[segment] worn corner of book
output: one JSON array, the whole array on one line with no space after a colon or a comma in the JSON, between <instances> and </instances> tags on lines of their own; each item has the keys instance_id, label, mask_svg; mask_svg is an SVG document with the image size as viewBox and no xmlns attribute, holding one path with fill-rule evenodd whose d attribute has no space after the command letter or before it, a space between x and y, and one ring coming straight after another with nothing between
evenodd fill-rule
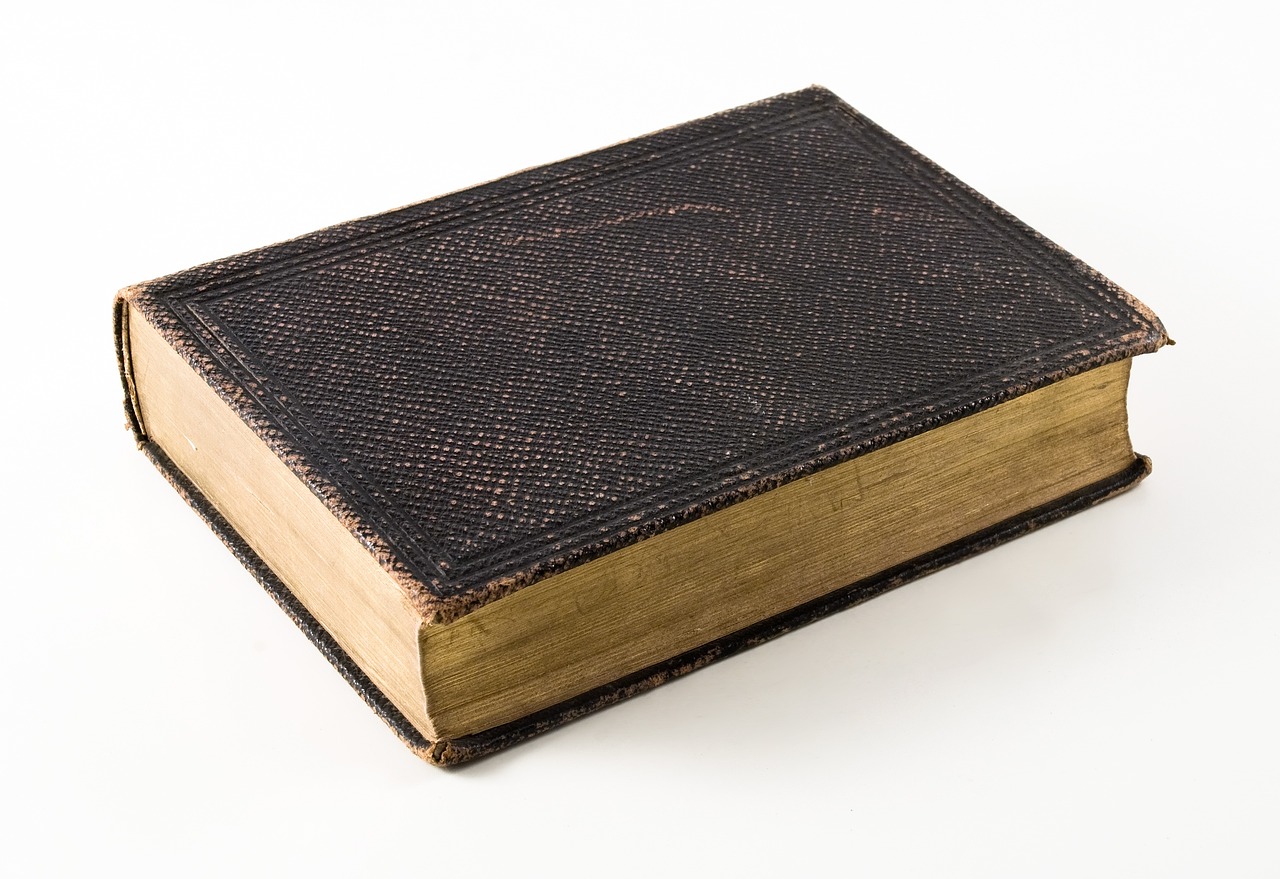
<instances>
[{"instance_id":1,"label":"worn corner of book","mask_svg":"<svg viewBox=\"0 0 1280 879\"><path fill-rule=\"evenodd\" d=\"M826 105L834 105L839 107L851 109L846 102L830 89L818 83L813 83L803 88L780 97L788 98L815 106Z\"/></svg>"},{"instance_id":2,"label":"worn corner of book","mask_svg":"<svg viewBox=\"0 0 1280 879\"><path fill-rule=\"evenodd\" d=\"M415 749L416 753L432 765L442 767L456 764L462 759L460 754L456 753L452 742L448 740L440 740L430 743L430 747Z\"/></svg>"},{"instance_id":3,"label":"worn corner of book","mask_svg":"<svg viewBox=\"0 0 1280 879\"><path fill-rule=\"evenodd\" d=\"M439 579L420 576L408 567L374 527L349 506L336 500L322 490L316 492L342 526L360 542L399 590L410 607L419 617L423 626L437 625L451 621L458 615L448 615L449 599L440 597L440 588L445 584Z\"/></svg>"},{"instance_id":4,"label":"worn corner of book","mask_svg":"<svg viewBox=\"0 0 1280 879\"><path fill-rule=\"evenodd\" d=\"M1122 290L1122 294L1144 325L1127 334L1122 340L1134 346L1135 354L1152 353L1167 345L1172 346L1177 344L1169 335L1163 323L1153 310L1135 297Z\"/></svg>"},{"instance_id":5,"label":"worn corner of book","mask_svg":"<svg viewBox=\"0 0 1280 879\"><path fill-rule=\"evenodd\" d=\"M523 578L506 576L495 579L476 587L468 588L446 597L425 590L415 581L412 585L403 584L416 608L422 615L425 626L441 626L454 622L472 612L517 590L523 585L533 582L533 578Z\"/></svg>"},{"instance_id":6,"label":"worn corner of book","mask_svg":"<svg viewBox=\"0 0 1280 879\"><path fill-rule=\"evenodd\" d=\"M149 282L143 282L125 286L117 291L115 298L117 302L128 302L133 300L140 296L149 286Z\"/></svg>"},{"instance_id":7,"label":"worn corner of book","mask_svg":"<svg viewBox=\"0 0 1280 879\"><path fill-rule=\"evenodd\" d=\"M803 93L811 95L816 99L822 100L842 101L831 89L819 83L812 83L800 91Z\"/></svg>"}]
</instances>

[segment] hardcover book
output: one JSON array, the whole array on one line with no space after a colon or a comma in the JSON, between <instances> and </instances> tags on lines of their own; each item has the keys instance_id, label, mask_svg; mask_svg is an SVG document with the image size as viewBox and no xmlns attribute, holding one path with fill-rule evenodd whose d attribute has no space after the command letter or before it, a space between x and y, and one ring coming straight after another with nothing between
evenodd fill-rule
<instances>
[{"instance_id":1,"label":"hardcover book","mask_svg":"<svg viewBox=\"0 0 1280 879\"><path fill-rule=\"evenodd\" d=\"M130 287L116 297L115 327L127 416L140 447L369 704L412 749L435 764L462 763L643 690L1094 504L1135 484L1150 468L1129 444L1125 402L1130 360L1169 341L1158 319L1133 297L915 152L825 90L814 86L479 186Z\"/></svg>"}]
</instances>

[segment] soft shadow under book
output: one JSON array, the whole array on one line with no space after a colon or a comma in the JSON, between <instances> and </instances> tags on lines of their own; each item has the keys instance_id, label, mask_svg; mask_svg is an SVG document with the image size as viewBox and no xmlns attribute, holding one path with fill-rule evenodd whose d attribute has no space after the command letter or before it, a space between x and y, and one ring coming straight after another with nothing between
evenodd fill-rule
<instances>
[{"instance_id":1,"label":"soft shadow under book","mask_svg":"<svg viewBox=\"0 0 1280 879\"><path fill-rule=\"evenodd\" d=\"M1169 341L1158 319L1132 296L903 144L826 90L814 86L516 175L130 287L116 298L115 327L128 420L141 448L375 711L423 758L443 764L469 761L1083 509L1133 486L1150 468L1129 442L1125 398L1132 359Z\"/></svg>"}]
</instances>

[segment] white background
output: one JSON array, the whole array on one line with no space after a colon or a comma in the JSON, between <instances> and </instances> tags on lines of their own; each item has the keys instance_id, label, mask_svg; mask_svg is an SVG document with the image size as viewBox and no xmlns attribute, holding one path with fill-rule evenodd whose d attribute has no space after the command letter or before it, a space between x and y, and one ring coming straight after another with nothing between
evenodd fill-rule
<instances>
[{"instance_id":1,"label":"white background","mask_svg":"<svg viewBox=\"0 0 1280 879\"><path fill-rule=\"evenodd\" d=\"M1277 677L1280 659L1274 414L1277 410L1277 26L1261 4L779 4L775 7L655 3L571 6L423 4L342 9L321 4L9 4L0 21L0 151L3 155L3 574L0 871L10 875L492 875L1245 876L1280 875ZM1131 387L1132 435L1157 469L1136 491L1075 518L460 771L431 769L399 744L135 450L125 430L110 341L110 300L117 287L546 162L817 81L1136 294L1160 314L1179 344L1137 362Z\"/></svg>"}]
</instances>

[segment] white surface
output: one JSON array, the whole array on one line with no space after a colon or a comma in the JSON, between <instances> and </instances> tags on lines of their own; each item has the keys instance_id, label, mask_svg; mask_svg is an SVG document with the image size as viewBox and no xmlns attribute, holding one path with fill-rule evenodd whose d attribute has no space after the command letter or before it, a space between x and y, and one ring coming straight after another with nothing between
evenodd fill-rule
<instances>
[{"instance_id":1,"label":"white surface","mask_svg":"<svg viewBox=\"0 0 1280 879\"><path fill-rule=\"evenodd\" d=\"M770 11L737 4L522 5L464 12L458 3L341 11L318 4L124 7L25 4L6 10L0 36L5 313L3 716L0 739L0 871L8 875L528 875L1273 876L1280 872L1276 685L1280 662L1275 439L1278 221L1275 19L1237 4L1077 4L1047 13L1034 4L791 4ZM1132 291L1160 313L1179 345L1138 361L1132 384L1132 436L1157 469L1138 490L1100 508L466 769L447 773L418 762L367 709L134 449L123 426L108 320L112 291L133 282L586 150L817 81Z\"/></svg>"}]
</instances>

